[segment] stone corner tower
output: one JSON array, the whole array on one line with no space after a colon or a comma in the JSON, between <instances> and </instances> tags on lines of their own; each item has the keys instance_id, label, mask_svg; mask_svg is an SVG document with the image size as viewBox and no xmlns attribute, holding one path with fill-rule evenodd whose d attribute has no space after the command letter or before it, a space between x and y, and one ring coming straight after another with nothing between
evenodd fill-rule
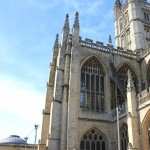
<instances>
[{"instance_id":1,"label":"stone corner tower","mask_svg":"<svg viewBox=\"0 0 150 150\"><path fill-rule=\"evenodd\" d=\"M119 1L121 0L116 0L114 8L115 14L115 32L116 46L131 50L135 51L136 50L144 49L147 47L146 42L146 40L144 28L144 21L145 23L144 17L144 13L145 1L143 0L126 0L123 4Z\"/></svg>"}]
</instances>

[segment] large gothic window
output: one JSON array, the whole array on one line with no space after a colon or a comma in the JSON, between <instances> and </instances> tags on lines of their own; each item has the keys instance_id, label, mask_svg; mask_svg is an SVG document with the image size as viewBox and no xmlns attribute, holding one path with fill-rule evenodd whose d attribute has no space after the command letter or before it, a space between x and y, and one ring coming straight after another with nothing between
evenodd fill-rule
<instances>
[{"instance_id":1,"label":"large gothic window","mask_svg":"<svg viewBox=\"0 0 150 150\"><path fill-rule=\"evenodd\" d=\"M91 130L84 135L81 140L80 145L80 150L107 150L107 145L106 138L100 131L96 129L93 129Z\"/></svg>"},{"instance_id":2,"label":"large gothic window","mask_svg":"<svg viewBox=\"0 0 150 150\"><path fill-rule=\"evenodd\" d=\"M127 126L125 123L120 129L120 142L121 150L127 150L128 146L128 131Z\"/></svg>"},{"instance_id":3,"label":"large gothic window","mask_svg":"<svg viewBox=\"0 0 150 150\"><path fill-rule=\"evenodd\" d=\"M84 109L85 110L89 110L95 112L103 112L104 110L104 72L102 66L99 62L95 57L93 57L91 58L85 62L86 63L82 66L81 73L81 86L80 103L80 107Z\"/></svg>"},{"instance_id":4,"label":"large gothic window","mask_svg":"<svg viewBox=\"0 0 150 150\"><path fill-rule=\"evenodd\" d=\"M136 90L137 92L138 88L137 86L138 86L137 78L135 74L130 68L127 64L125 64L118 70L117 75L118 73L118 81L117 94L117 98L118 104L122 110L125 109L125 104L126 100L127 96L126 98L127 90L127 78L128 80L127 74L128 70L130 70L132 74L133 79Z\"/></svg>"}]
</instances>

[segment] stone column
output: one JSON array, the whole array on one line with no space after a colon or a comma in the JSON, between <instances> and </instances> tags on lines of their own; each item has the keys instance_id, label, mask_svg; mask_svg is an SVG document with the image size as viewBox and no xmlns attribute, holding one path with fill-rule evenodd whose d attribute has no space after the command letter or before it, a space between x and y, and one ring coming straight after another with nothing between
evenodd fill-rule
<instances>
[{"instance_id":1,"label":"stone column","mask_svg":"<svg viewBox=\"0 0 150 150\"><path fill-rule=\"evenodd\" d=\"M70 84L69 90L68 107L68 122L67 127L68 125L67 132L67 150L78 150L78 117L80 115L78 115L80 107L79 108L80 94L80 59L79 55L77 53L76 48L73 48L72 51L71 64L70 71L70 75L69 86Z\"/></svg>"},{"instance_id":2,"label":"stone column","mask_svg":"<svg viewBox=\"0 0 150 150\"><path fill-rule=\"evenodd\" d=\"M63 66L64 58L63 58L64 56L62 48L61 48L59 52L57 62L56 73L54 81L54 86L53 99L51 105L50 120L49 133L49 137L48 150L60 150L60 138L61 122L61 118L62 100L62 95L63 87L62 89L63 84L64 72Z\"/></svg>"},{"instance_id":3,"label":"stone column","mask_svg":"<svg viewBox=\"0 0 150 150\"><path fill-rule=\"evenodd\" d=\"M49 80L47 84L47 89L46 98L45 107L43 111L43 119L42 126L41 139L39 144L39 148L37 149L41 150L45 150L47 146L49 132L50 116L51 107L51 103L53 100L54 84L56 69L57 58L59 49L59 36L57 33L53 49L53 57L50 70Z\"/></svg>"},{"instance_id":4,"label":"stone column","mask_svg":"<svg viewBox=\"0 0 150 150\"><path fill-rule=\"evenodd\" d=\"M64 74L64 78L63 93L62 108L62 114L61 129L61 141L60 150L66 150L67 148L67 119L68 113L67 115L68 103L68 93L69 85L70 69L70 60L71 52L70 54L71 50L71 43L72 45L71 37L69 36L67 44L67 49L65 53L65 61Z\"/></svg>"},{"instance_id":5,"label":"stone column","mask_svg":"<svg viewBox=\"0 0 150 150\"><path fill-rule=\"evenodd\" d=\"M137 106L137 101L135 88L132 77L130 70L128 70L128 76L127 93L127 111L128 115L127 117L128 133L129 142L128 146L128 150L140 150L139 143L140 142L139 137L140 136L139 133L138 117Z\"/></svg>"},{"instance_id":6,"label":"stone column","mask_svg":"<svg viewBox=\"0 0 150 150\"><path fill-rule=\"evenodd\" d=\"M105 92L105 110L106 112L110 112L111 110L111 99L110 86L110 78L108 77L110 77L107 71L105 78L105 88L104 86Z\"/></svg>"}]
</instances>

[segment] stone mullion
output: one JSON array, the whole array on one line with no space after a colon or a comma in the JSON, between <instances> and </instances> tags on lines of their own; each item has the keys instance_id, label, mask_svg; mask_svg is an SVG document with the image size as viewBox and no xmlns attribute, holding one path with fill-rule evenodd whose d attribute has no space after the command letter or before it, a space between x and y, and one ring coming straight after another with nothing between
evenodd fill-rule
<instances>
[{"instance_id":1,"label":"stone mullion","mask_svg":"<svg viewBox=\"0 0 150 150\"><path fill-rule=\"evenodd\" d=\"M89 95L90 99L90 103L89 108L92 112L92 104L91 91L91 70L90 68L89 79L89 85L90 89L89 90L89 94L90 96Z\"/></svg>"},{"instance_id":2,"label":"stone mullion","mask_svg":"<svg viewBox=\"0 0 150 150\"><path fill-rule=\"evenodd\" d=\"M94 73L94 92L93 90L94 96L95 108L94 108L96 112L96 107L97 103L96 98L96 84L95 86L96 83L95 78L96 80L95 75Z\"/></svg>"},{"instance_id":3,"label":"stone mullion","mask_svg":"<svg viewBox=\"0 0 150 150\"><path fill-rule=\"evenodd\" d=\"M101 91L100 93L101 89L101 85L100 74L99 76L99 112L101 112Z\"/></svg>"},{"instance_id":4,"label":"stone mullion","mask_svg":"<svg viewBox=\"0 0 150 150\"><path fill-rule=\"evenodd\" d=\"M85 100L86 98L85 103L85 108L89 107L88 106L87 91L87 86L86 83L87 83L86 79L87 81L86 76L86 71L84 69L85 81Z\"/></svg>"}]
</instances>

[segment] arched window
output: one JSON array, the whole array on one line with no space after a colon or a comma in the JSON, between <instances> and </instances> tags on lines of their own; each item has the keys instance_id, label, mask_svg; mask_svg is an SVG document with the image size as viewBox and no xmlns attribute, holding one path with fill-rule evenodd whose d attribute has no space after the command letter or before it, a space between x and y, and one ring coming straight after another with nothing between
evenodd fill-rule
<instances>
[{"instance_id":1,"label":"arched window","mask_svg":"<svg viewBox=\"0 0 150 150\"><path fill-rule=\"evenodd\" d=\"M128 146L128 131L127 126L125 123L120 129L120 142L121 150L127 150Z\"/></svg>"},{"instance_id":2,"label":"arched window","mask_svg":"<svg viewBox=\"0 0 150 150\"><path fill-rule=\"evenodd\" d=\"M142 138L141 138L143 145L143 150L150 150L150 110L146 113L141 125L142 129L141 132L142 130L142 135L141 133Z\"/></svg>"},{"instance_id":3,"label":"arched window","mask_svg":"<svg viewBox=\"0 0 150 150\"><path fill-rule=\"evenodd\" d=\"M118 70L117 74L118 72L118 81L119 87L117 89L117 99L119 106L124 107L125 107L125 103L127 96L126 98L127 94L126 96L127 90L127 78L128 80L127 73L129 69L131 71L134 82L134 84L137 92L138 88L138 83L136 75L127 64L125 64Z\"/></svg>"},{"instance_id":4,"label":"arched window","mask_svg":"<svg viewBox=\"0 0 150 150\"><path fill-rule=\"evenodd\" d=\"M84 135L81 140L80 145L80 150L107 150L107 142L106 138L99 130L95 129L92 129Z\"/></svg>"},{"instance_id":5,"label":"arched window","mask_svg":"<svg viewBox=\"0 0 150 150\"><path fill-rule=\"evenodd\" d=\"M96 112L103 112L104 110L104 72L102 66L99 62L95 57L93 57L91 58L85 62L86 63L82 66L81 73L81 86L80 103L80 107L84 109L84 110L88 110Z\"/></svg>"}]
</instances>

